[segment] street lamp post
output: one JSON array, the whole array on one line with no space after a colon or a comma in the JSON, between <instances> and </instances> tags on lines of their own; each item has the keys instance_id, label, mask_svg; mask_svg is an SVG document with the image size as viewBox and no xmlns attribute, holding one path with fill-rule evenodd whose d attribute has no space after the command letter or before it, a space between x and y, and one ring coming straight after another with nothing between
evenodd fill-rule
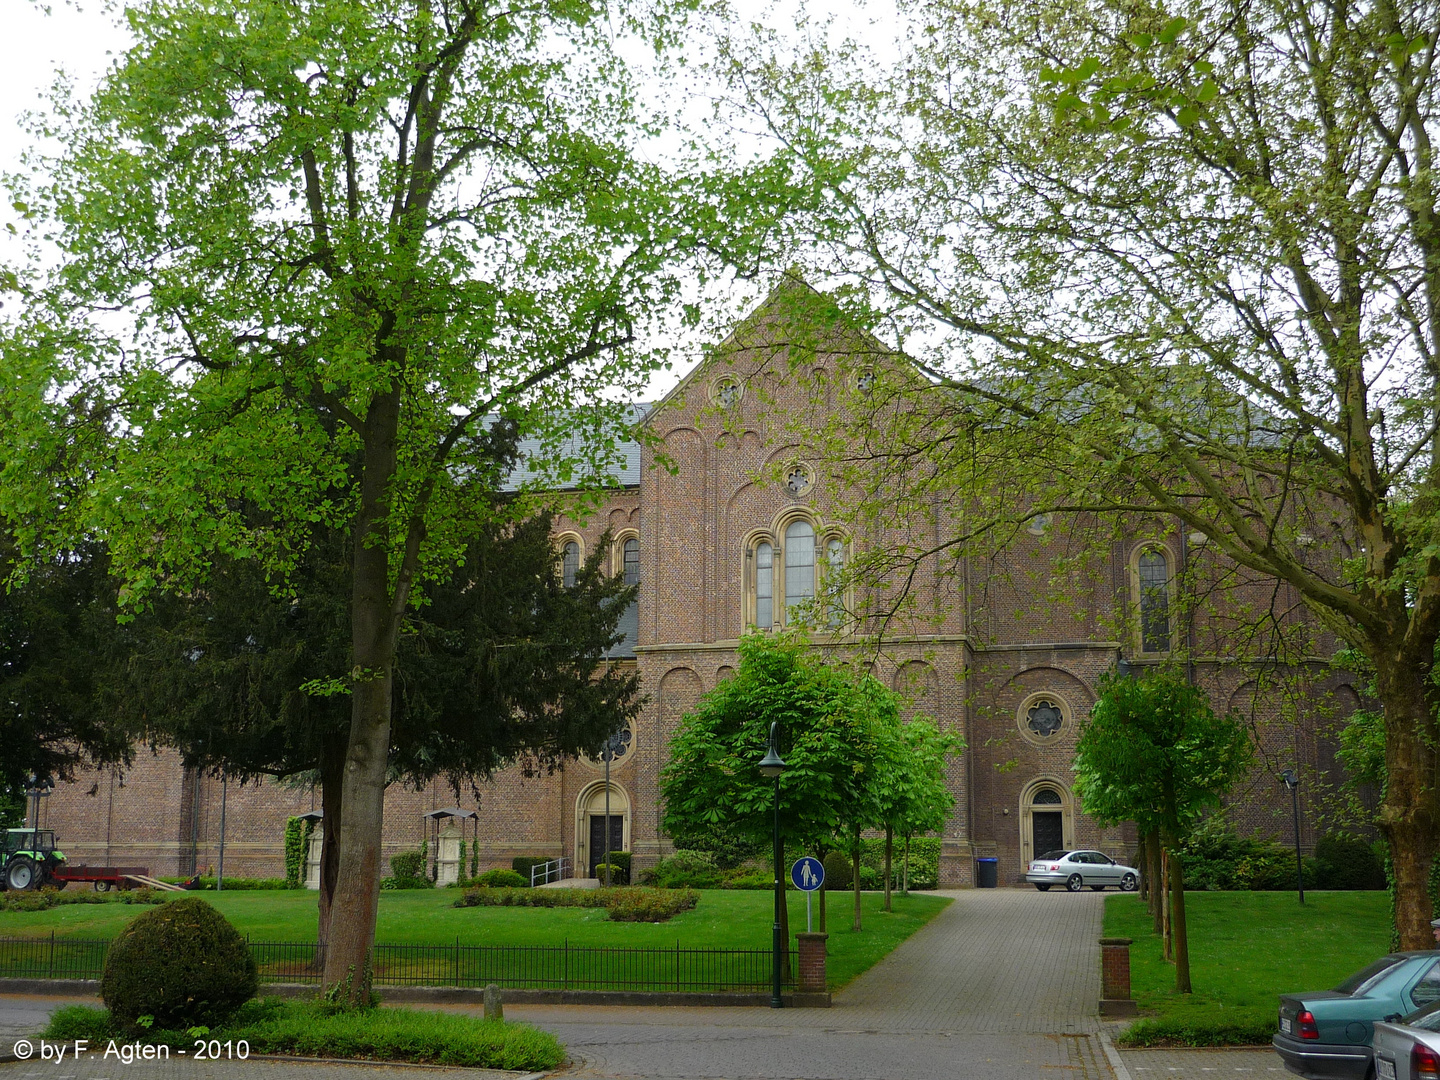
<instances>
[{"instance_id":1,"label":"street lamp post","mask_svg":"<svg viewBox=\"0 0 1440 1080\"><path fill-rule=\"evenodd\" d=\"M1300 819L1298 805L1298 789L1300 782L1299 776L1293 770L1287 769L1280 774L1280 778L1289 790L1292 796L1292 805L1297 872L1297 884L1299 903L1304 905L1303 866L1301 852Z\"/></svg>"},{"instance_id":2,"label":"street lamp post","mask_svg":"<svg viewBox=\"0 0 1440 1080\"><path fill-rule=\"evenodd\" d=\"M778 723L771 723L769 735L769 746L766 754L759 764L759 769L763 777L774 779L774 806L773 829L774 853L774 907L772 931L772 1008L782 1008L781 975L785 943L782 928L782 914L784 901L783 870L784 853L781 840L779 808L779 781L786 764L777 752Z\"/></svg>"}]
</instances>

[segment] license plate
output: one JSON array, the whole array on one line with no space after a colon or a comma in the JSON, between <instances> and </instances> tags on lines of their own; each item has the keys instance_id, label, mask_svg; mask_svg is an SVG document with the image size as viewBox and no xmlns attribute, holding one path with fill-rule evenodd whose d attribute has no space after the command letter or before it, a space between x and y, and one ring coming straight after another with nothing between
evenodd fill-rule
<instances>
[{"instance_id":1,"label":"license plate","mask_svg":"<svg viewBox=\"0 0 1440 1080\"><path fill-rule=\"evenodd\" d=\"M1292 1024L1290 1020L1282 1017L1279 1021L1280 1031L1288 1035L1292 1033Z\"/></svg>"},{"instance_id":2,"label":"license plate","mask_svg":"<svg viewBox=\"0 0 1440 1080\"><path fill-rule=\"evenodd\" d=\"M1382 1058L1376 1058L1376 1064L1377 1076L1378 1080L1396 1080L1396 1067L1394 1063Z\"/></svg>"}]
</instances>

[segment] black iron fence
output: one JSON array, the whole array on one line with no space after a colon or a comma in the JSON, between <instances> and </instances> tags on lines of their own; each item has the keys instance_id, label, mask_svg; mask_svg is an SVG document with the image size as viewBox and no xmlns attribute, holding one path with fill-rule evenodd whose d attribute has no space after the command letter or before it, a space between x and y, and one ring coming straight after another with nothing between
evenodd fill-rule
<instances>
[{"instance_id":1,"label":"black iron fence","mask_svg":"<svg viewBox=\"0 0 1440 1080\"><path fill-rule=\"evenodd\" d=\"M458 940L452 945L376 945L374 953L374 981L377 986L482 987L491 983L513 989L666 991L671 992L763 991L771 986L771 952L767 949L719 949L675 947L604 947L563 944L542 946L465 945ZM60 938L0 938L0 978L100 978L109 941ZM263 982L319 984L323 965L319 948L315 943L251 942L250 946ZM799 958L792 952L786 987L791 989Z\"/></svg>"}]
</instances>

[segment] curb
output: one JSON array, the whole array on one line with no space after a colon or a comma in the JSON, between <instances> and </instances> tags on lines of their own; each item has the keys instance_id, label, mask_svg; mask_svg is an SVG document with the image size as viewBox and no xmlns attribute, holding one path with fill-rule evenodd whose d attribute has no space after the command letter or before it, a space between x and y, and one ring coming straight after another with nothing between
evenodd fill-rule
<instances>
[{"instance_id":1,"label":"curb","mask_svg":"<svg viewBox=\"0 0 1440 1080\"><path fill-rule=\"evenodd\" d=\"M1097 1033L1106 1057L1117 1080L1132 1080L1131 1076L1109 1034L1102 1025Z\"/></svg>"},{"instance_id":2,"label":"curb","mask_svg":"<svg viewBox=\"0 0 1440 1080\"><path fill-rule=\"evenodd\" d=\"M680 992L502 989L502 1001L512 1005L709 1006L769 1007L769 993ZM377 987L376 992L383 1002L483 1005L484 988L436 987ZM41 996L99 996L98 980L32 979L0 978L0 994L27 994ZM313 984L262 983L257 996L301 997L314 996L318 990ZM829 1008L832 1004L831 993L793 993L781 996L787 1008Z\"/></svg>"}]
</instances>

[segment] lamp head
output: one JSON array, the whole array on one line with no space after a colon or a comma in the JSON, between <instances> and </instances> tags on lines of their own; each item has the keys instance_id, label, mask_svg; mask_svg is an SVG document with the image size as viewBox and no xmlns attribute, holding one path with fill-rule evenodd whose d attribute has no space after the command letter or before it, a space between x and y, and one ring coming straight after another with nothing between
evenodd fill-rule
<instances>
[{"instance_id":1,"label":"lamp head","mask_svg":"<svg viewBox=\"0 0 1440 1080\"><path fill-rule=\"evenodd\" d=\"M772 723L769 738L769 746L766 754L759 763L758 768L762 775L769 779L779 778L787 765L777 752L776 744L778 723Z\"/></svg>"},{"instance_id":2,"label":"lamp head","mask_svg":"<svg viewBox=\"0 0 1440 1080\"><path fill-rule=\"evenodd\" d=\"M1280 778L1288 788L1292 790L1299 786L1300 778L1293 770L1287 769L1280 772Z\"/></svg>"}]
</instances>

